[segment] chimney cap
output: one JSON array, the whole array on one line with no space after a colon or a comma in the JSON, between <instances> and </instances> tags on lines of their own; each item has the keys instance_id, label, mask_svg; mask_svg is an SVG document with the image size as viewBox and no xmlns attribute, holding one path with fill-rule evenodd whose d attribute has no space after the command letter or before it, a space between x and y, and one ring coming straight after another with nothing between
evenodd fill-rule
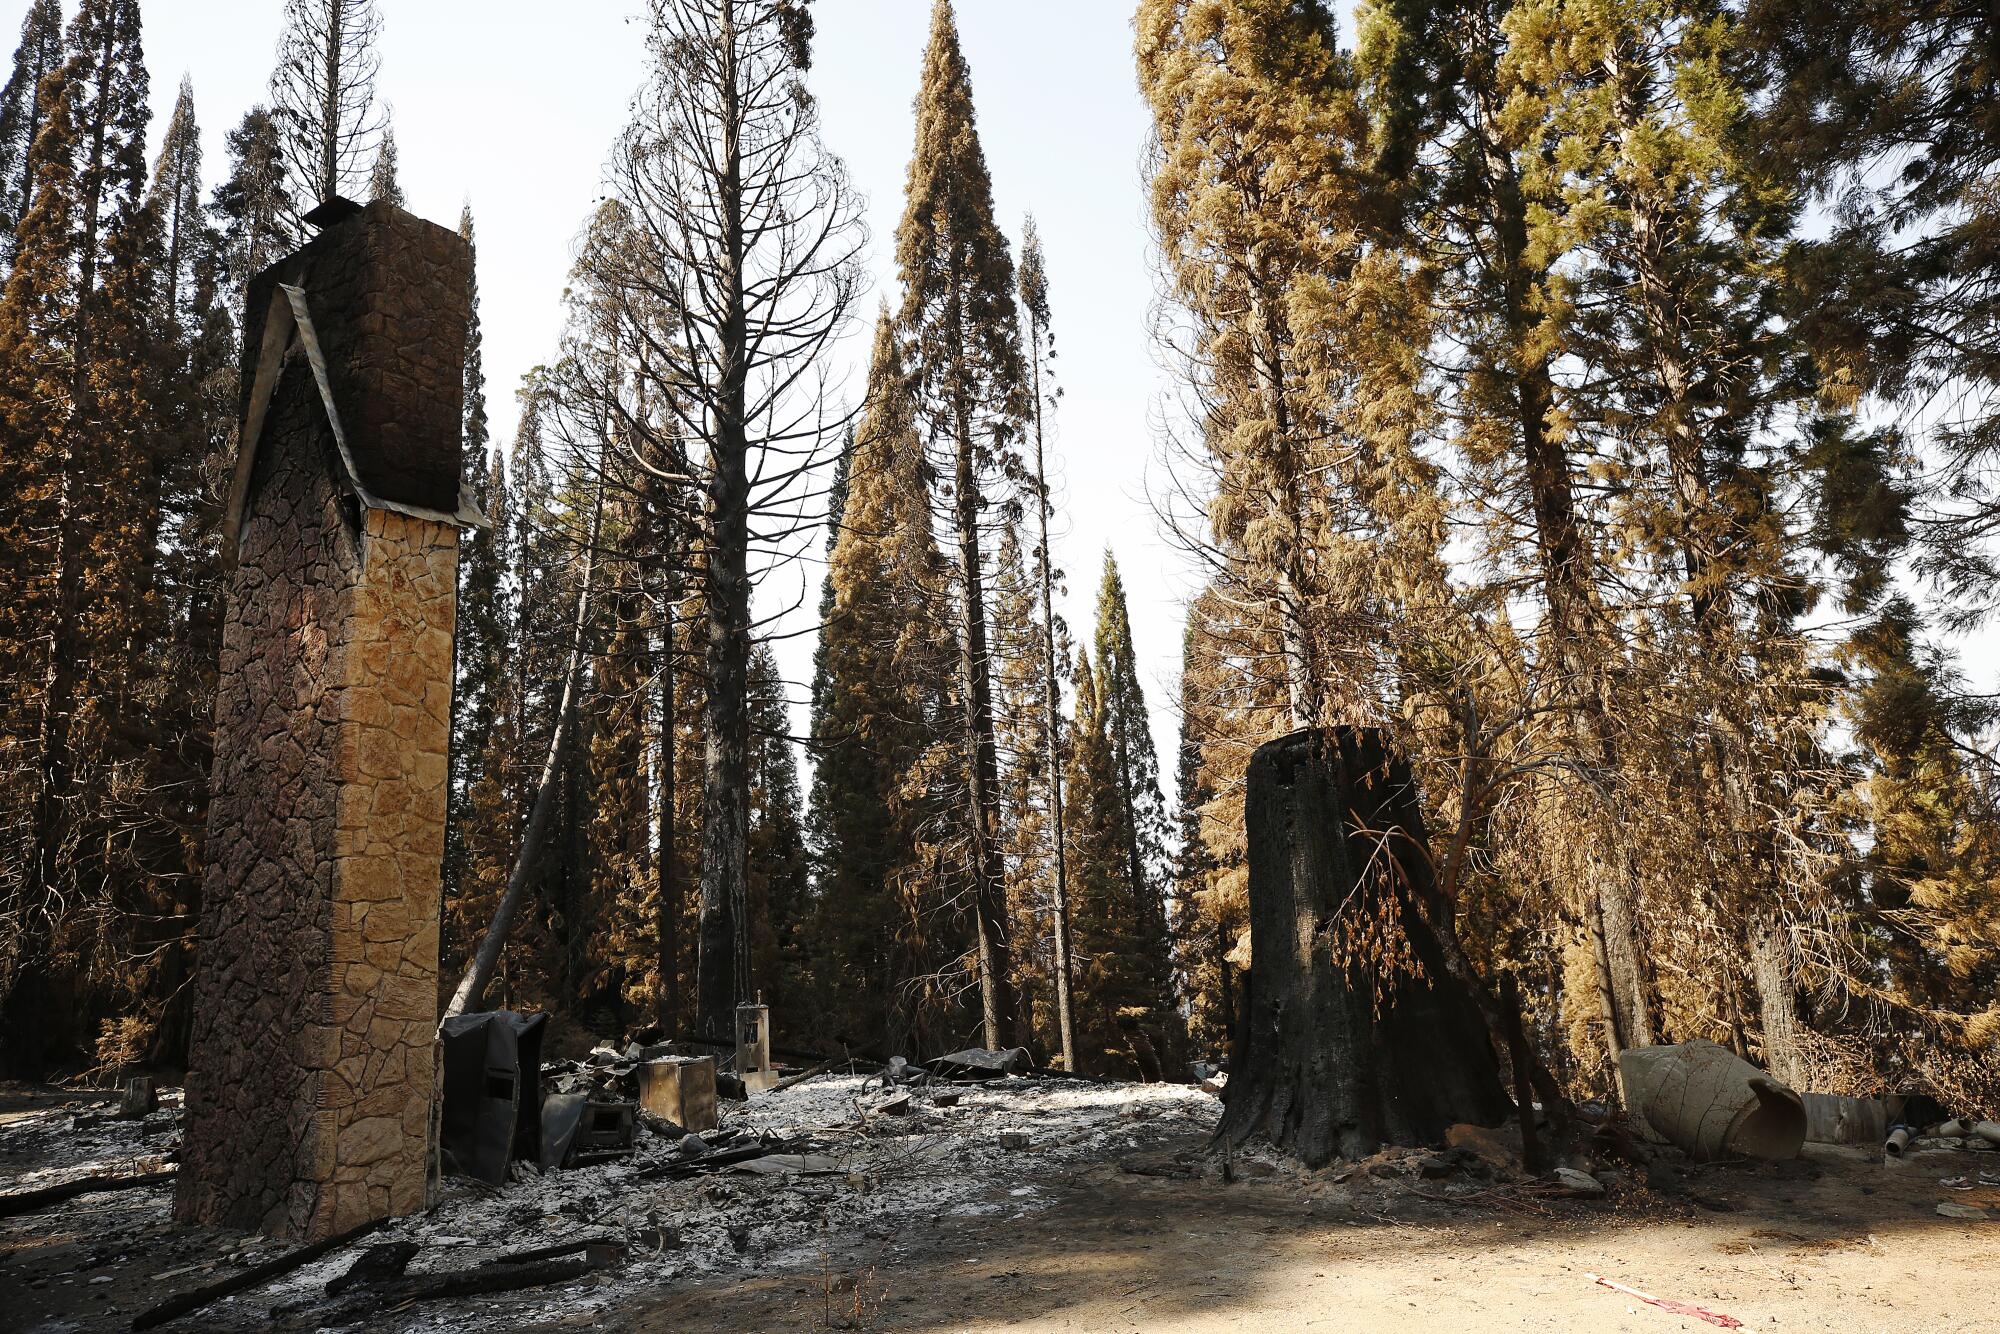
<instances>
[{"instance_id":1,"label":"chimney cap","mask_svg":"<svg viewBox=\"0 0 2000 1334\"><path fill-rule=\"evenodd\" d=\"M303 217L303 222L323 231L363 211L364 205L334 193Z\"/></svg>"}]
</instances>

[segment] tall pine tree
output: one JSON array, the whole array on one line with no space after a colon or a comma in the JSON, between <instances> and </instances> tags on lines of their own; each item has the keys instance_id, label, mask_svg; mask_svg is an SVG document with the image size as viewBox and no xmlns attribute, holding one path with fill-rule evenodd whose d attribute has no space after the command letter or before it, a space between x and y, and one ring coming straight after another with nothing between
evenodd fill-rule
<instances>
[{"instance_id":1,"label":"tall pine tree","mask_svg":"<svg viewBox=\"0 0 2000 1334\"><path fill-rule=\"evenodd\" d=\"M994 220L990 178L975 124L968 67L960 47L951 0L936 0L916 105L916 145L909 170L904 213L897 232L897 259L904 296L899 322L907 340L919 418L943 452L939 470L951 478L950 511L960 598L960 687L973 906L977 926L985 1042L992 1048L1012 1043L1016 1023L1000 842L999 780L985 542L991 527L996 479L1013 472L1017 459L1024 381L1012 264L1006 239Z\"/></svg>"},{"instance_id":2,"label":"tall pine tree","mask_svg":"<svg viewBox=\"0 0 2000 1334\"><path fill-rule=\"evenodd\" d=\"M1099 1073L1132 1069L1127 1027L1135 1024L1154 1039L1175 1029L1165 893L1165 811L1158 785L1157 759L1133 653L1129 611L1115 561L1108 551L1098 603L1095 664L1079 656L1077 708L1070 776L1071 826L1078 891L1076 934L1081 970L1078 1007L1081 1060Z\"/></svg>"}]
</instances>

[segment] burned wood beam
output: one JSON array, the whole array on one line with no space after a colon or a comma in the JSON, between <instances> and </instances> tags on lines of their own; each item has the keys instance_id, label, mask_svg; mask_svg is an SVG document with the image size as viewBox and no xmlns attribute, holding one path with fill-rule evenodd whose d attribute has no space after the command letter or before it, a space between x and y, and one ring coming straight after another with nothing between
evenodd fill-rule
<instances>
[{"instance_id":1,"label":"burned wood beam","mask_svg":"<svg viewBox=\"0 0 2000 1334\"><path fill-rule=\"evenodd\" d=\"M593 1246L617 1244L616 1239L608 1235L599 1235L578 1240L515 1252L496 1257L489 1264L503 1266L511 1266L562 1258L585 1253Z\"/></svg>"},{"instance_id":2,"label":"burned wood beam","mask_svg":"<svg viewBox=\"0 0 2000 1334\"><path fill-rule=\"evenodd\" d=\"M222 1298L261 1284L273 1278L301 1267L348 1245L380 1228L388 1219L372 1219L324 1240L310 1244L202 1287L160 1303L134 1318L131 1327L135 1332L153 1328L203 1308Z\"/></svg>"},{"instance_id":3,"label":"burned wood beam","mask_svg":"<svg viewBox=\"0 0 2000 1334\"><path fill-rule=\"evenodd\" d=\"M90 1176L50 1186L0 1195L0 1219L37 1211L86 1194L128 1189L170 1183L177 1176L177 1169L170 1167L159 1171L119 1175Z\"/></svg>"}]
</instances>

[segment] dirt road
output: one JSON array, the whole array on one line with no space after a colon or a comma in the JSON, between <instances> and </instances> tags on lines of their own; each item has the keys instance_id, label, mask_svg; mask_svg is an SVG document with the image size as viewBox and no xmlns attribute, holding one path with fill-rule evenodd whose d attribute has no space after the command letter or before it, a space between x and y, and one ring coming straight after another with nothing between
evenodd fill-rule
<instances>
[{"instance_id":1,"label":"dirt road","mask_svg":"<svg viewBox=\"0 0 2000 1334\"><path fill-rule=\"evenodd\" d=\"M1711 1328L1694 1317L1661 1311L1591 1282L1594 1273L1737 1320L1745 1330L1914 1331L1936 1334L2000 1331L2000 1223L1958 1222L1934 1214L1939 1199L2000 1205L2000 1189L1963 1195L1939 1190L1937 1176L1966 1160L1933 1155L1893 1168L1830 1150L1786 1169L1694 1168L1680 1191L1615 1190L1610 1201L1549 1203L1537 1214L1433 1206L1396 1182L1375 1196L1283 1176L1235 1183L1156 1180L1096 1167L1063 1185L1061 1202L1043 1212L891 1238L829 1256L823 1274L766 1278L664 1297L634 1319L637 1330L866 1328L890 1331L1371 1331L1543 1330L1666 1334Z\"/></svg>"}]
</instances>

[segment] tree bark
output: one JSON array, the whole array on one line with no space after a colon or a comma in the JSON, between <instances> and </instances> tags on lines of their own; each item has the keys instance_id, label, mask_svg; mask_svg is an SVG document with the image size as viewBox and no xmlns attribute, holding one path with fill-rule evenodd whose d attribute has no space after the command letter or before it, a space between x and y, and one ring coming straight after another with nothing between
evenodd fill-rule
<instances>
[{"instance_id":1,"label":"tree bark","mask_svg":"<svg viewBox=\"0 0 2000 1334\"><path fill-rule=\"evenodd\" d=\"M1304 730L1258 748L1249 768L1246 799L1252 960L1245 987L1246 1016L1232 1061L1230 1097L1216 1138L1237 1145L1258 1134L1309 1166L1370 1155L1386 1143L1433 1144L1457 1121L1496 1125L1509 1111L1486 1021L1473 997L1454 976L1417 900L1435 894L1413 780L1377 730L1342 728ZM1377 941L1386 934L1404 939L1422 977L1403 967L1392 973L1342 947L1342 936Z\"/></svg>"},{"instance_id":2,"label":"tree bark","mask_svg":"<svg viewBox=\"0 0 2000 1334\"><path fill-rule=\"evenodd\" d=\"M720 99L721 155L716 167L717 224L724 234L723 271L713 277L722 292L717 344L720 361L720 392L707 491L709 538L706 567L707 630L701 891L697 970L697 1030L708 1036L732 1033L734 1009L749 978L746 882L750 776L747 686L750 629L747 374L750 352L744 268L746 246L737 37L733 0L719 0L717 42L720 64L716 90Z\"/></svg>"},{"instance_id":3,"label":"tree bark","mask_svg":"<svg viewBox=\"0 0 2000 1334\"><path fill-rule=\"evenodd\" d=\"M1053 580L1049 528L1050 506L1045 465L1043 407L1041 384L1041 329L1031 321L1035 464L1038 493L1039 550L1038 565L1044 630L1045 744L1055 864L1053 915L1056 1008L1063 1070L1076 1070L1073 1012L1073 986L1060 731L1060 693L1053 613Z\"/></svg>"},{"instance_id":4,"label":"tree bark","mask_svg":"<svg viewBox=\"0 0 2000 1334\"><path fill-rule=\"evenodd\" d=\"M1773 916L1754 923L1751 943L1762 1030L1762 1054L1764 1066L1771 1075L1796 1090L1804 1090L1808 1077L1800 1037L1802 1026L1798 1020L1791 954L1784 924Z\"/></svg>"}]
</instances>

